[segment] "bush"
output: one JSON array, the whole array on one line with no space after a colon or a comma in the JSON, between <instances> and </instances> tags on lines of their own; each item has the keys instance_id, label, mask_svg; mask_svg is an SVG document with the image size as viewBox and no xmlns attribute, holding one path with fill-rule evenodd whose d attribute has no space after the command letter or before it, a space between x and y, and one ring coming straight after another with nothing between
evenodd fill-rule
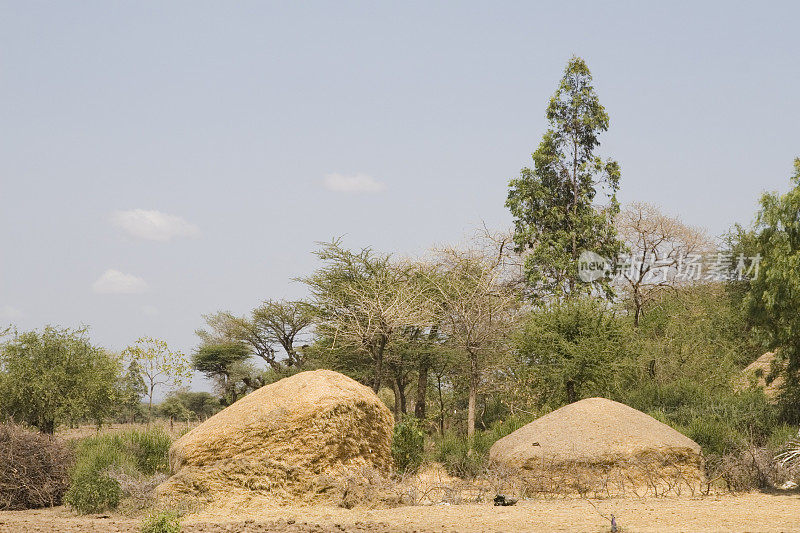
<instances>
[{"instance_id":1,"label":"bush","mask_svg":"<svg viewBox=\"0 0 800 533\"><path fill-rule=\"evenodd\" d=\"M107 510L114 509L118 506L122 496L121 486L117 480L102 472L82 472L81 474L73 477L68 491L65 497L65 502L76 511L81 514L97 513Z\"/></svg>"},{"instance_id":2,"label":"bush","mask_svg":"<svg viewBox=\"0 0 800 533\"><path fill-rule=\"evenodd\" d=\"M628 404L675 428L700 444L705 454L722 454L733 452L746 442L760 448L767 444L775 430L780 427L778 409L770 403L762 391L756 390L734 393L729 390L711 391L705 390L702 385L684 380L662 385L651 383L642 384L628 396Z\"/></svg>"},{"instance_id":3,"label":"bush","mask_svg":"<svg viewBox=\"0 0 800 533\"><path fill-rule=\"evenodd\" d=\"M434 460L441 462L449 474L463 478L473 478L483 473L488 465L490 448L496 441L520 428L535 418L533 414L522 416L513 416L502 422L496 422L488 431L476 432L474 438L471 452L467 437L450 432L437 440L434 451Z\"/></svg>"},{"instance_id":4,"label":"bush","mask_svg":"<svg viewBox=\"0 0 800 533\"><path fill-rule=\"evenodd\" d=\"M161 511L161 512L150 515L144 522L141 528L141 533L180 533L180 515L175 511Z\"/></svg>"},{"instance_id":5,"label":"bush","mask_svg":"<svg viewBox=\"0 0 800 533\"><path fill-rule=\"evenodd\" d=\"M394 461L395 467L400 473L415 473L419 468L422 462L424 453L424 441L425 435L417 418L413 417L407 417L395 425L391 450Z\"/></svg>"},{"instance_id":6,"label":"bush","mask_svg":"<svg viewBox=\"0 0 800 533\"><path fill-rule=\"evenodd\" d=\"M10 424L2 424L0 430L0 510L17 510L60 505L69 483L69 471L73 458L71 450L57 439Z\"/></svg>"},{"instance_id":7,"label":"bush","mask_svg":"<svg viewBox=\"0 0 800 533\"><path fill-rule=\"evenodd\" d=\"M119 478L164 473L168 471L168 451L172 440L162 428L154 427L143 431L133 430L122 433L100 435L86 439L78 445L76 463L70 475L71 484L65 498L65 502L82 515L116 508L125 494Z\"/></svg>"}]
</instances>

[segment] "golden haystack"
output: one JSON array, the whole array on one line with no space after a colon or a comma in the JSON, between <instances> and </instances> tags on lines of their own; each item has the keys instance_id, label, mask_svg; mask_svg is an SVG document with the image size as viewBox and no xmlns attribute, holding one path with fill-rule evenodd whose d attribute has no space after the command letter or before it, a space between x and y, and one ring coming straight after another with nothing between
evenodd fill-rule
<instances>
[{"instance_id":1,"label":"golden haystack","mask_svg":"<svg viewBox=\"0 0 800 533\"><path fill-rule=\"evenodd\" d=\"M745 389L753 385L763 389L766 396L771 399L775 399L779 392L783 382L782 377L777 377L767 385L766 379L771 373L773 369L773 365L780 364L776 362L776 356L774 352L767 352L761 356L745 368L741 373L741 377L738 384L738 389Z\"/></svg>"},{"instance_id":2,"label":"golden haystack","mask_svg":"<svg viewBox=\"0 0 800 533\"><path fill-rule=\"evenodd\" d=\"M168 498L196 498L207 501L232 502L252 497L267 497L277 502L304 497L311 497L330 488L330 480L365 468L387 474L392 468L391 443L394 422L392 414L370 389L339 373L325 369L300 373L253 392L209 419L176 441L170 449L170 468L174 475L158 488L159 495Z\"/></svg>"},{"instance_id":3,"label":"golden haystack","mask_svg":"<svg viewBox=\"0 0 800 533\"><path fill-rule=\"evenodd\" d=\"M698 490L704 477L700 446L675 430L644 413L620 403L602 398L590 398L565 406L534 421L496 442L490 450L490 458L497 466L519 474L529 481L529 492L576 492L603 495L617 495L631 492L664 494Z\"/></svg>"}]
</instances>

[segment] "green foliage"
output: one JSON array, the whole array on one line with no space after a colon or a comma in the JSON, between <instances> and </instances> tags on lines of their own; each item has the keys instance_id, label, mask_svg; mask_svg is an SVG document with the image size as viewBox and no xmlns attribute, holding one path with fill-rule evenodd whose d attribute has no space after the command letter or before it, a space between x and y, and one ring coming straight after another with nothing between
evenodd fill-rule
<instances>
[{"instance_id":1,"label":"green foliage","mask_svg":"<svg viewBox=\"0 0 800 533\"><path fill-rule=\"evenodd\" d=\"M240 342L220 342L212 344L204 344L196 351L192 358L192 366L198 371L213 379L222 376L227 378L229 374L229 367L235 363L246 361L250 356L249 348Z\"/></svg>"},{"instance_id":2,"label":"green foliage","mask_svg":"<svg viewBox=\"0 0 800 533\"><path fill-rule=\"evenodd\" d=\"M167 510L154 513L147 517L143 523L141 529L141 533L180 533L180 515L177 511Z\"/></svg>"},{"instance_id":3,"label":"green foliage","mask_svg":"<svg viewBox=\"0 0 800 533\"><path fill-rule=\"evenodd\" d=\"M317 333L322 338L329 339L328 343L336 348L330 355L348 354L357 368L371 366L371 377L364 377L376 393L379 389L384 376L384 366L387 347L403 328L411 324L425 324L428 317L428 299L424 297L417 283L418 277L413 266L394 261L390 255L377 254L368 247L356 252L343 248L339 240L323 244L316 254L323 263L312 275L301 280L309 287L314 300L314 307L317 318Z\"/></svg>"},{"instance_id":4,"label":"green foliage","mask_svg":"<svg viewBox=\"0 0 800 533\"><path fill-rule=\"evenodd\" d=\"M122 490L119 482L107 474L87 474L75 475L71 480L71 484L65 496L64 501L79 514L89 514L102 512L108 510L116 509L122 497Z\"/></svg>"},{"instance_id":5,"label":"green foliage","mask_svg":"<svg viewBox=\"0 0 800 533\"><path fill-rule=\"evenodd\" d=\"M640 355L639 368L642 380L654 380L661 383L691 379L710 389L728 389L733 377L760 354L760 350L751 340L746 323L739 309L734 295L723 284L711 283L678 288L661 294L652 302L650 310L644 315L636 332L637 351Z\"/></svg>"},{"instance_id":6,"label":"green foliage","mask_svg":"<svg viewBox=\"0 0 800 533\"><path fill-rule=\"evenodd\" d=\"M395 425L391 450L394 462L395 468L402 473L413 473L417 471L422 462L424 454L424 446L425 434L418 419L414 417L406 417Z\"/></svg>"},{"instance_id":7,"label":"green foliage","mask_svg":"<svg viewBox=\"0 0 800 533\"><path fill-rule=\"evenodd\" d=\"M609 118L594 90L590 71L582 59L574 56L568 64L560 84L547 109L547 118L550 125L533 155L534 169L523 168L519 177L511 181L506 205L514 216L515 232L514 239L518 251L529 251L525 260L526 275L534 296L561 296L589 292L594 288L610 293L608 281L600 279L593 283L582 283L578 277L578 259L581 251L589 250L614 261L623 248L612 222L620 209L615 195L619 187L620 171L618 163L612 160L602 160L595 152L600 143L598 137L609 128ZM597 194L604 186L609 205L603 209L596 208Z\"/></svg>"},{"instance_id":8,"label":"green foliage","mask_svg":"<svg viewBox=\"0 0 800 533\"><path fill-rule=\"evenodd\" d=\"M483 473L488 465L490 448L499 439L515 431L534 419L533 414L523 416L513 416L504 421L497 421L489 430L476 432L471 445L469 439L462 435L451 432L447 432L436 440L433 452L433 459L443 465L449 474L464 478L473 478Z\"/></svg>"},{"instance_id":9,"label":"green foliage","mask_svg":"<svg viewBox=\"0 0 800 533\"><path fill-rule=\"evenodd\" d=\"M794 174L791 179L793 187L786 194L767 193L762 196L760 210L757 216L755 231L756 249L762 255L757 275L750 281L749 290L744 300L745 309L756 334L769 348L777 350L777 356L786 361L782 402L787 406L786 413L796 423L800 418L800 414L794 404L800 394L800 312L800 219L800 157L794 161Z\"/></svg>"},{"instance_id":10,"label":"green foliage","mask_svg":"<svg viewBox=\"0 0 800 533\"><path fill-rule=\"evenodd\" d=\"M78 512L83 514L99 512L117 507L123 495L122 488L114 475L117 471L130 475L152 475L158 473L168 473L168 451L172 440L162 428L152 427L144 431L132 430L123 433L105 434L85 439L78 444L76 452L76 463L70 475L71 483L64 501Z\"/></svg>"},{"instance_id":11,"label":"green foliage","mask_svg":"<svg viewBox=\"0 0 800 533\"><path fill-rule=\"evenodd\" d=\"M159 386L173 388L181 385L183 381L191 378L191 369L186 357L182 352L171 350L164 340L147 337L142 337L137 340L135 344L126 348L124 354L130 361L135 362L141 373L142 378L145 384L145 393L148 398L148 419L152 418L152 402L155 389Z\"/></svg>"},{"instance_id":12,"label":"green foliage","mask_svg":"<svg viewBox=\"0 0 800 533\"><path fill-rule=\"evenodd\" d=\"M193 418L195 416L178 397L174 395L171 395L164 400L158 407L158 413L164 417L174 421L187 421Z\"/></svg>"},{"instance_id":13,"label":"green foliage","mask_svg":"<svg viewBox=\"0 0 800 533\"><path fill-rule=\"evenodd\" d=\"M593 298L573 298L532 312L516 340L516 350L526 366L521 372L528 374L528 386L539 393L539 403L555 406L593 396L614 397L616 389L623 383L632 361L630 354L631 341L630 330L620 318L601 301Z\"/></svg>"},{"instance_id":14,"label":"green foliage","mask_svg":"<svg viewBox=\"0 0 800 533\"><path fill-rule=\"evenodd\" d=\"M0 347L0 410L18 422L29 424L51 434L59 424L78 421L88 418L100 423L112 414L117 398L117 388L121 367L119 359L89 342L86 329L74 330L58 328L47 326L41 332L33 331L20 334Z\"/></svg>"},{"instance_id":15,"label":"green foliage","mask_svg":"<svg viewBox=\"0 0 800 533\"><path fill-rule=\"evenodd\" d=\"M721 454L733 451L746 443L762 446L768 443L776 429L780 426L778 410L759 389L737 393L727 389L712 390L690 379L662 385L652 382L641 383L628 395L627 404L648 413L685 434L700 444L705 453Z\"/></svg>"},{"instance_id":16,"label":"green foliage","mask_svg":"<svg viewBox=\"0 0 800 533\"><path fill-rule=\"evenodd\" d=\"M131 422L142 415L141 399L145 396L147 390L142 375L141 369L137 361L134 360L129 363L126 373L121 379L119 386L118 416L126 421Z\"/></svg>"},{"instance_id":17,"label":"green foliage","mask_svg":"<svg viewBox=\"0 0 800 533\"><path fill-rule=\"evenodd\" d=\"M219 400L211 394L206 392L179 391L166 399L174 398L182 404L190 413L190 418L196 420L204 420L220 411L222 407Z\"/></svg>"}]
</instances>

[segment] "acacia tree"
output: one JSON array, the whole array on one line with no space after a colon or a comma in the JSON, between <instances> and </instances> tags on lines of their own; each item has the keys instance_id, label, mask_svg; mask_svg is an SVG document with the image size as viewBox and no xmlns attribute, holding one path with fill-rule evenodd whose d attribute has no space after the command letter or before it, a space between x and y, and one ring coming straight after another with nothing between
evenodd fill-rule
<instances>
[{"instance_id":1,"label":"acacia tree","mask_svg":"<svg viewBox=\"0 0 800 533\"><path fill-rule=\"evenodd\" d=\"M231 404L237 401L238 397L237 384L242 364L250 357L250 351L244 344L237 342L221 342L201 345L193 355L192 360L192 367L215 381L218 390L227 404Z\"/></svg>"},{"instance_id":2,"label":"acacia tree","mask_svg":"<svg viewBox=\"0 0 800 533\"><path fill-rule=\"evenodd\" d=\"M262 305L252 311L252 324L259 330L265 332L265 337L280 345L286 355L286 365L300 370L305 362L302 350L298 350L295 344L299 337L312 326L314 319L313 307L309 303L304 301L266 300Z\"/></svg>"},{"instance_id":3,"label":"acacia tree","mask_svg":"<svg viewBox=\"0 0 800 533\"><path fill-rule=\"evenodd\" d=\"M296 347L296 341L312 326L314 318L313 309L309 303L304 301L268 300L252 311L250 317L238 317L226 312L220 312L204 316L210 330L200 330L196 332L205 344L226 343L234 342L246 344L254 355L264 360L274 372L284 371L284 366L301 369L305 361L301 350ZM285 356L284 360L279 360L278 346L284 350Z\"/></svg>"},{"instance_id":4,"label":"acacia tree","mask_svg":"<svg viewBox=\"0 0 800 533\"><path fill-rule=\"evenodd\" d=\"M152 417L152 405L154 392L157 387L161 386L171 389L178 387L186 380L191 379L191 369L186 356L179 351L172 351L164 340L147 337L142 337L137 340L135 344L126 348L123 353L130 361L135 361L139 368L146 387L146 395L148 399L148 422Z\"/></svg>"},{"instance_id":5,"label":"acacia tree","mask_svg":"<svg viewBox=\"0 0 800 533\"><path fill-rule=\"evenodd\" d=\"M578 258L583 251L592 251L614 262L622 248L612 222L620 208L615 195L619 187L620 169L617 161L601 159L596 153L600 134L609 128L609 118L595 92L590 71L582 58L573 57L568 64L560 84L547 108L548 128L533 156L533 168L523 168L519 177L511 180L506 204L514 218L516 251L525 253L525 273L533 296L568 296L576 293L587 293L596 288L610 294L609 281L602 279L589 283L581 283L578 277ZM595 206L600 191L604 192L609 203L603 208Z\"/></svg>"},{"instance_id":6,"label":"acacia tree","mask_svg":"<svg viewBox=\"0 0 800 533\"><path fill-rule=\"evenodd\" d=\"M795 420L800 419L800 411L797 407L797 399L800 394L800 297L800 205L800 157L794 160L794 173L791 180L793 187L787 194L767 193L762 196L755 229L757 250L762 256L757 274L750 282L749 290L744 300L745 308L756 333L770 349L776 350L776 355L785 363L784 368L783 402L789 416Z\"/></svg>"},{"instance_id":7,"label":"acacia tree","mask_svg":"<svg viewBox=\"0 0 800 533\"><path fill-rule=\"evenodd\" d=\"M469 387L467 429L468 437L471 447L475 430L476 402L478 391L493 359L505 351L509 334L519 305L518 293L502 283L504 271L496 257L488 257L479 251L446 248L439 251L437 259L426 272L426 279L430 288L426 293L435 312L442 332L451 348L462 355Z\"/></svg>"},{"instance_id":8,"label":"acacia tree","mask_svg":"<svg viewBox=\"0 0 800 533\"><path fill-rule=\"evenodd\" d=\"M119 358L91 344L88 338L86 329L72 330L47 326L41 332L33 331L19 334L0 347L0 410L15 420L32 425L45 433L52 434L58 425L65 422L75 422L87 418L93 419L99 424L111 414L117 399L117 385L120 377L121 365Z\"/></svg>"},{"instance_id":9,"label":"acacia tree","mask_svg":"<svg viewBox=\"0 0 800 533\"><path fill-rule=\"evenodd\" d=\"M429 315L416 272L412 265L394 262L390 256L377 254L368 248L355 252L342 248L339 240L325 244L315 253L324 263L312 276L302 279L311 289L317 316L319 334L331 340L331 347L338 345L367 356L372 364L371 386L377 393L382 383L387 346L403 327L427 323Z\"/></svg>"},{"instance_id":10,"label":"acacia tree","mask_svg":"<svg viewBox=\"0 0 800 533\"><path fill-rule=\"evenodd\" d=\"M647 305L666 289L674 289L687 281L680 270L686 269L686 262L697 258L702 261L702 254L713 251L713 245L703 230L685 224L677 218L666 215L654 205L638 202L630 205L617 216L616 223L619 234L630 251L630 263L622 267L622 278L623 286L630 296L630 302L633 307L634 326L638 327L642 313Z\"/></svg>"}]
</instances>

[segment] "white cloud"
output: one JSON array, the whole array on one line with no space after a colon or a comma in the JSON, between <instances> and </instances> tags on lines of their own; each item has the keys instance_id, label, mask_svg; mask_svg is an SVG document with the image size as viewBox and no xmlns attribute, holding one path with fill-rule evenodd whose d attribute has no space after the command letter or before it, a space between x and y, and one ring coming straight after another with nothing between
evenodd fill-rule
<instances>
[{"instance_id":1,"label":"white cloud","mask_svg":"<svg viewBox=\"0 0 800 533\"><path fill-rule=\"evenodd\" d=\"M113 213L111 219L113 224L135 238L165 242L179 237L191 237L199 235L199 228L181 217L152 210L134 209L125 211L117 211Z\"/></svg>"},{"instance_id":2,"label":"white cloud","mask_svg":"<svg viewBox=\"0 0 800 533\"><path fill-rule=\"evenodd\" d=\"M16 308L9 305L0 306L0 320L13 320L18 319L24 317L24 313L20 310Z\"/></svg>"},{"instance_id":3,"label":"white cloud","mask_svg":"<svg viewBox=\"0 0 800 533\"><path fill-rule=\"evenodd\" d=\"M361 174L345 175L337 173L332 173L324 176L324 186L328 189L333 191L349 193L371 193L383 191L385 188L385 184L366 174Z\"/></svg>"},{"instance_id":4,"label":"white cloud","mask_svg":"<svg viewBox=\"0 0 800 533\"><path fill-rule=\"evenodd\" d=\"M93 283L92 289L95 293L104 294L134 294L143 292L148 289L148 285L143 279L133 275L124 273L114 269L108 269Z\"/></svg>"},{"instance_id":5,"label":"white cloud","mask_svg":"<svg viewBox=\"0 0 800 533\"><path fill-rule=\"evenodd\" d=\"M148 316L158 316L159 312L158 308L152 305L144 305L141 309L144 314Z\"/></svg>"}]
</instances>

